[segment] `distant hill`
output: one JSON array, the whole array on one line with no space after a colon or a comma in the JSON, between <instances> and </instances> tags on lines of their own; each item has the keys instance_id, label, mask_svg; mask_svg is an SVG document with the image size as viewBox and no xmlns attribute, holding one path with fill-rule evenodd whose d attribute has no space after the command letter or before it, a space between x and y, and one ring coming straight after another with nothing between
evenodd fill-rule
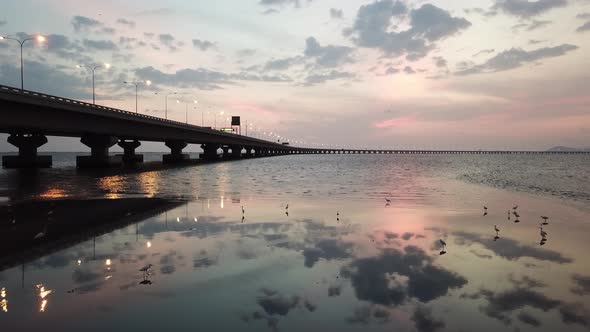
<instances>
[{"instance_id":1,"label":"distant hill","mask_svg":"<svg viewBox=\"0 0 590 332\"><path fill-rule=\"evenodd\" d=\"M586 152L590 152L590 148L574 148L561 146L557 146L547 150L549 152L581 152L579 151Z\"/></svg>"}]
</instances>

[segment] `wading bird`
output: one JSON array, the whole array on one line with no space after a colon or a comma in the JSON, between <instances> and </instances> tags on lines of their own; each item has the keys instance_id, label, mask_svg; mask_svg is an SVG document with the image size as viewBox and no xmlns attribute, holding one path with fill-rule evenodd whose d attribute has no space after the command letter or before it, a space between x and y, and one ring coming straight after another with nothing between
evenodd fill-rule
<instances>
[{"instance_id":1,"label":"wading bird","mask_svg":"<svg viewBox=\"0 0 590 332\"><path fill-rule=\"evenodd\" d=\"M241 205L242 214L246 213L245 212L243 205L242 207Z\"/></svg>"},{"instance_id":2,"label":"wading bird","mask_svg":"<svg viewBox=\"0 0 590 332\"><path fill-rule=\"evenodd\" d=\"M446 242L444 240L440 239L439 242L442 246L442 249L439 254L442 255L446 254L446 250L445 252L446 246L447 245Z\"/></svg>"}]
</instances>

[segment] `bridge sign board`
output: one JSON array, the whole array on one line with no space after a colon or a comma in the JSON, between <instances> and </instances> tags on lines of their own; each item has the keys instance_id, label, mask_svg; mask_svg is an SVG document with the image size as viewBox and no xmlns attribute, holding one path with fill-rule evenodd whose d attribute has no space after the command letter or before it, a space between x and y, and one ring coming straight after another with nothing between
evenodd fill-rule
<instances>
[{"instance_id":1,"label":"bridge sign board","mask_svg":"<svg viewBox=\"0 0 590 332\"><path fill-rule=\"evenodd\" d=\"M231 125L234 126L239 126L241 125L240 120L240 116L232 116L232 118Z\"/></svg>"}]
</instances>

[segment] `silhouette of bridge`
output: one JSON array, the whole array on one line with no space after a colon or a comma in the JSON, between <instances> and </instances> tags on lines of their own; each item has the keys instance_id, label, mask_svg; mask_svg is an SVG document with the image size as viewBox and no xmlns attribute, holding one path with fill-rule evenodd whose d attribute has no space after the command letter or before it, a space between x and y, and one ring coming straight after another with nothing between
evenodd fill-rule
<instances>
[{"instance_id":1,"label":"silhouette of bridge","mask_svg":"<svg viewBox=\"0 0 590 332\"><path fill-rule=\"evenodd\" d=\"M36 150L47 142L47 136L80 137L82 143L91 148L91 156L77 156L77 166L81 168L92 168L117 166L123 163L137 163L143 161L143 156L135 153L135 149L141 145L141 141L149 141L164 142L171 152L163 157L164 163L181 163L189 160L189 156L181 151L189 144L200 144L203 151L199 159L211 161L215 160L248 158L300 154L528 154L551 153L556 154L589 153L562 151L549 152L537 151L469 151L357 149L330 149L292 146L246 136L223 132L207 127L203 127L84 102L0 85L0 132L11 134L7 141L20 149L17 156L3 156L3 167L8 168L51 167L52 162L51 156L39 156ZM109 155L109 149L116 144L123 148L124 154L115 156Z\"/></svg>"}]
</instances>

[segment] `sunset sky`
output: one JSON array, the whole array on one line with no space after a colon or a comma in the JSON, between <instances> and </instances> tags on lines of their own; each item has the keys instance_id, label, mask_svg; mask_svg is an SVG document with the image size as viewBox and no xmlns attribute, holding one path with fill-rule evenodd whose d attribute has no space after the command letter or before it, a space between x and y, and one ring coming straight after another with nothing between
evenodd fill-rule
<instances>
[{"instance_id":1,"label":"sunset sky","mask_svg":"<svg viewBox=\"0 0 590 332\"><path fill-rule=\"evenodd\" d=\"M218 0L214 1L96 0L4 0L0 14L0 35L15 37L42 34L48 39L42 46L31 42L25 45L25 89L81 100L92 100L91 78L86 70L76 68L77 64L111 63L111 68L97 70L97 103L134 111L134 87L123 85L123 81L152 80L153 86L140 88L140 112L164 118L164 98L154 93L179 92L169 99L169 118L185 121L185 101L199 100L197 110L190 109L189 121L200 126L204 110L204 124L212 127L216 111L218 125L224 123L227 115L239 115L261 132L275 132L294 141L319 142L336 146L453 149L545 149L558 145L590 148L590 0L461 0L405 1L383 0ZM0 85L20 86L18 43L4 39L0 43ZM76 139L51 138L44 150L86 150ZM14 150L1 134L0 151ZM165 149L161 143L147 149Z\"/></svg>"}]
</instances>

